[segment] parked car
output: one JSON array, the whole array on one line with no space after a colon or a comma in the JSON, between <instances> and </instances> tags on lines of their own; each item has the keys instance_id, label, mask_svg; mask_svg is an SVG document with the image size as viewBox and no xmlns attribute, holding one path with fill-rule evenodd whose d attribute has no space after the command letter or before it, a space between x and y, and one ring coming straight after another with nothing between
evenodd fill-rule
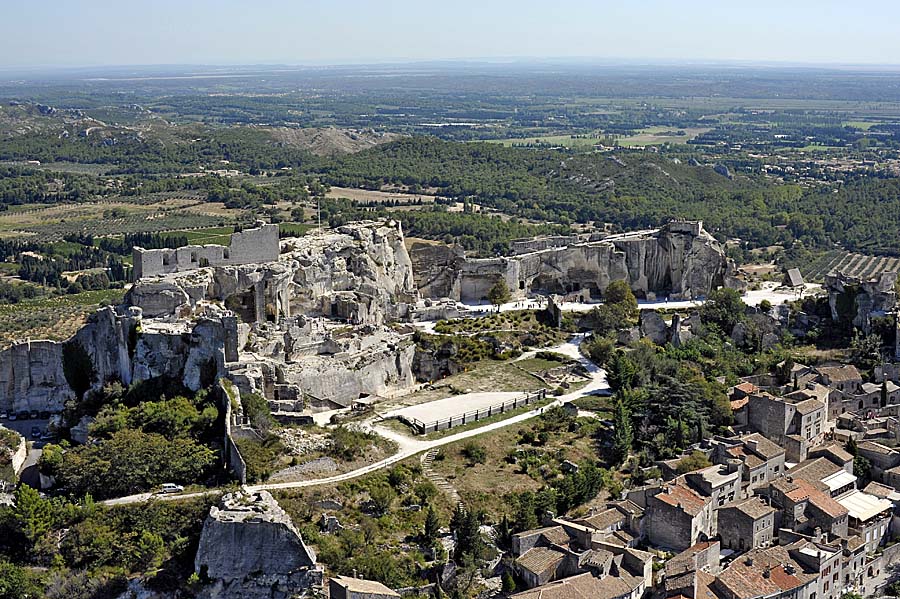
<instances>
[{"instance_id":1,"label":"parked car","mask_svg":"<svg viewBox=\"0 0 900 599\"><path fill-rule=\"evenodd\" d=\"M45 420L50 418L51 414L49 411L42 411L38 414L40 418Z\"/></svg>"},{"instance_id":2,"label":"parked car","mask_svg":"<svg viewBox=\"0 0 900 599\"><path fill-rule=\"evenodd\" d=\"M38 419L40 418L40 414L39 411L35 410L32 410L30 413L30 418L33 419Z\"/></svg>"},{"instance_id":3,"label":"parked car","mask_svg":"<svg viewBox=\"0 0 900 599\"><path fill-rule=\"evenodd\" d=\"M184 487L173 483L165 483L161 485L160 490L161 493L175 493L184 491Z\"/></svg>"},{"instance_id":4,"label":"parked car","mask_svg":"<svg viewBox=\"0 0 900 599\"><path fill-rule=\"evenodd\" d=\"M0 412L0 419L4 420L9 418L9 414L8 413L4 411L5 412Z\"/></svg>"},{"instance_id":5,"label":"parked car","mask_svg":"<svg viewBox=\"0 0 900 599\"><path fill-rule=\"evenodd\" d=\"M19 420L28 420L29 418L29 412L24 410L19 412L18 413L17 415Z\"/></svg>"},{"instance_id":6,"label":"parked car","mask_svg":"<svg viewBox=\"0 0 900 599\"><path fill-rule=\"evenodd\" d=\"M17 415L15 412L11 412L8 417L9 419L9 420L13 421L17 420Z\"/></svg>"},{"instance_id":7,"label":"parked car","mask_svg":"<svg viewBox=\"0 0 900 599\"><path fill-rule=\"evenodd\" d=\"M31 437L34 439L40 439L42 435L41 427L37 426L32 426L31 429Z\"/></svg>"}]
</instances>

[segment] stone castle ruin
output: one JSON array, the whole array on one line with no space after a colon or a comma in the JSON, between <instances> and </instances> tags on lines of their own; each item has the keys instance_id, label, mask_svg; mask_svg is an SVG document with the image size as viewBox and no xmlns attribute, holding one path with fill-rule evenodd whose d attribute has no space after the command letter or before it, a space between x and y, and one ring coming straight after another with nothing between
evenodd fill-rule
<instances>
[{"instance_id":1,"label":"stone castle ruin","mask_svg":"<svg viewBox=\"0 0 900 599\"><path fill-rule=\"evenodd\" d=\"M718 285L729 284L731 267L718 243L696 223L675 223L658 231L620 235L599 240L572 238L537 241L537 251L522 242L516 246L522 253L506 258L470 259L456 248L438 244L408 251L399 221L353 223L328 231L279 240L277 225L266 225L236 233L229 246L190 246L176 250L135 250L136 279L121 306L102 308L68 342L26 341L0 351L0 410L31 410L62 411L65 402L114 378L126 384L161 377L177 379L193 391L212 384L216 377L228 377L240 393L261 393L276 413L305 414L347 406L364 394L381 394L414 386L420 369L412 328L398 324L430 314L429 298L480 300L500 277L519 295L577 290L599 298L611 280L626 279L639 296L702 297ZM64 365L76 358L91 366L76 382Z\"/></svg>"},{"instance_id":2,"label":"stone castle ruin","mask_svg":"<svg viewBox=\"0 0 900 599\"><path fill-rule=\"evenodd\" d=\"M503 279L514 294L520 296L532 293L576 294L585 300L602 298L603 292L612 280L626 280L639 299L663 295L676 299L701 299L711 290L723 285L737 286L733 263L726 258L722 246L696 221L670 223L658 230L584 239L570 236L552 237L513 242L513 256L497 258L467 258L462 250L432 245L415 246L411 252L417 284L421 293L428 297L447 297L463 301L481 301L498 280Z\"/></svg>"},{"instance_id":3,"label":"stone castle ruin","mask_svg":"<svg viewBox=\"0 0 900 599\"><path fill-rule=\"evenodd\" d=\"M279 254L279 229L277 225L258 223L256 228L248 229L233 233L228 247L217 245L190 245L175 249L146 249L139 247L133 248L134 279L137 280L142 278L193 270L203 267L237 265L272 262L277 261Z\"/></svg>"}]
</instances>

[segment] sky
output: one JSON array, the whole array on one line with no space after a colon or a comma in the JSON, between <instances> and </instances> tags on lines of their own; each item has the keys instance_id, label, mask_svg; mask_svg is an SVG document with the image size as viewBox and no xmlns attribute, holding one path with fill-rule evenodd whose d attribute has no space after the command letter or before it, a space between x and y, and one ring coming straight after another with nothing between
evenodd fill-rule
<instances>
[{"instance_id":1,"label":"sky","mask_svg":"<svg viewBox=\"0 0 900 599\"><path fill-rule=\"evenodd\" d=\"M67 0L0 0L0 67L202 64L339 64L418 61L440 59L576 58L654 61L729 61L864 64L900 64L900 2L893 0L440 0Z\"/></svg>"}]
</instances>

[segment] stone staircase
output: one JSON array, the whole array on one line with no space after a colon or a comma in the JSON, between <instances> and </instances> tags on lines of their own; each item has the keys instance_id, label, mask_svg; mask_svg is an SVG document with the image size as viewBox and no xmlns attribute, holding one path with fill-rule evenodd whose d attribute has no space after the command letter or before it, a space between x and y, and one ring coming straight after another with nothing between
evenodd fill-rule
<instances>
[{"instance_id":1,"label":"stone staircase","mask_svg":"<svg viewBox=\"0 0 900 599\"><path fill-rule=\"evenodd\" d=\"M433 470L432 465L439 448L432 448L423 454L420 460L424 476L449 497L452 503L457 506L462 507L462 501L456 489L442 476Z\"/></svg>"}]
</instances>

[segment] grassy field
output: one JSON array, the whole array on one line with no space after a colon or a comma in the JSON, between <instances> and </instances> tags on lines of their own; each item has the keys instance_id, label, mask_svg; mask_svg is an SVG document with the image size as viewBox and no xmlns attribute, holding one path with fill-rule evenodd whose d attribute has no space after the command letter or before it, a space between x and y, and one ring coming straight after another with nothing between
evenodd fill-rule
<instances>
[{"instance_id":1,"label":"grassy field","mask_svg":"<svg viewBox=\"0 0 900 599\"><path fill-rule=\"evenodd\" d=\"M681 129L673 127L656 126L658 127L649 127L634 135L617 139L618 145L629 147L666 144L683 144L710 130L709 128L687 128Z\"/></svg>"},{"instance_id":2,"label":"grassy field","mask_svg":"<svg viewBox=\"0 0 900 599\"><path fill-rule=\"evenodd\" d=\"M552 419L552 413L521 424L498 430L471 440L460 441L443 447L438 457L433 463L434 470L445 478L459 493L464 502L471 508L484 510L497 519L511 508L502 498L505 493L538 490L559 474L561 464L565 459L577 463L586 459L597 459L597 435L600 429L599 421L589 419L569 419L560 427L553 428L549 424ZM465 449L470 443L485 449L485 463L473 463L466 455ZM502 490L497 489L497 481L503 481Z\"/></svg>"},{"instance_id":3,"label":"grassy field","mask_svg":"<svg viewBox=\"0 0 900 599\"><path fill-rule=\"evenodd\" d=\"M584 135L567 135L541 135L533 137L512 138L485 140L489 143L497 143L508 147L520 145L541 145L560 146L570 148L591 148L602 141L596 134Z\"/></svg>"},{"instance_id":4,"label":"grassy field","mask_svg":"<svg viewBox=\"0 0 900 599\"><path fill-rule=\"evenodd\" d=\"M39 339L63 340L68 338L83 325L88 315L93 312L102 304L114 304L120 302L124 294L123 289L109 289L111 290L91 291L75 294L36 298L22 301L18 303L0 305L0 346L5 346L14 341L28 338Z\"/></svg>"}]
</instances>

